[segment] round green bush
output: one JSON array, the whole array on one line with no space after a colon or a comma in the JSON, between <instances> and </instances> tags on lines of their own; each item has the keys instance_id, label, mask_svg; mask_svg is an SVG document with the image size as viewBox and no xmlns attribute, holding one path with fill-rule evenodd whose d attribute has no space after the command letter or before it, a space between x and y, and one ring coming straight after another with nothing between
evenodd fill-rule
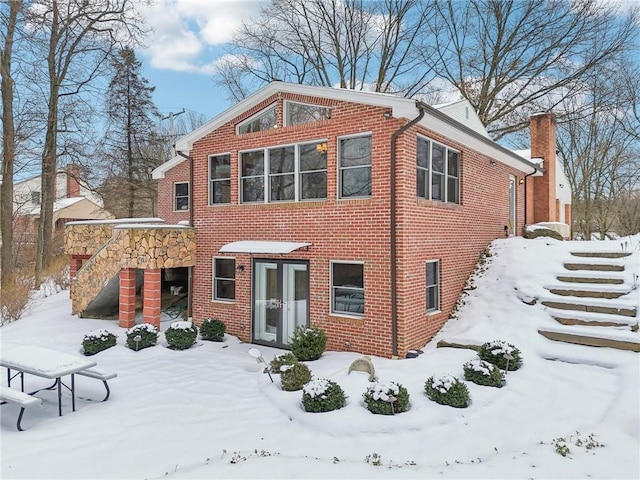
<instances>
[{"instance_id":1,"label":"round green bush","mask_svg":"<svg viewBox=\"0 0 640 480\"><path fill-rule=\"evenodd\" d=\"M501 388L505 383L505 376L498 366L481 359L475 359L469 361L463 365L464 375L465 380L467 380L479 385L496 387Z\"/></svg>"},{"instance_id":2,"label":"round green bush","mask_svg":"<svg viewBox=\"0 0 640 480\"><path fill-rule=\"evenodd\" d=\"M84 355L88 356L96 354L115 345L116 345L116 335L108 330L102 329L98 329L89 332L84 336L82 344Z\"/></svg>"},{"instance_id":3,"label":"round green bush","mask_svg":"<svg viewBox=\"0 0 640 480\"><path fill-rule=\"evenodd\" d=\"M169 328L165 332L165 338L170 349L177 350L184 350L189 348L195 344L197 337L198 331L197 327L190 322L186 321L179 321L171 324Z\"/></svg>"},{"instance_id":4,"label":"round green bush","mask_svg":"<svg viewBox=\"0 0 640 480\"><path fill-rule=\"evenodd\" d=\"M270 368L271 372L277 373L281 373L281 366L292 365L298 362L298 360L292 352L288 352L280 355L274 356L270 363Z\"/></svg>"},{"instance_id":5,"label":"round green bush","mask_svg":"<svg viewBox=\"0 0 640 480\"><path fill-rule=\"evenodd\" d=\"M508 371L514 371L518 369L522 366L522 360L520 350L511 344L501 340L495 340L482 344L478 352L479 358L495 365L503 370L507 370L507 359L503 356L508 353L514 358L508 361Z\"/></svg>"},{"instance_id":6,"label":"round green bush","mask_svg":"<svg viewBox=\"0 0 640 480\"><path fill-rule=\"evenodd\" d=\"M466 408L470 403L470 396L467 386L457 378L447 374L436 377L430 377L425 384L425 392L429 398L439 404L446 405L458 408Z\"/></svg>"},{"instance_id":7,"label":"round green bush","mask_svg":"<svg viewBox=\"0 0 640 480\"><path fill-rule=\"evenodd\" d=\"M298 326L295 330L290 342L292 352L299 361L309 361L318 359L323 353L326 347L327 337L324 331L315 327L307 328L309 327Z\"/></svg>"},{"instance_id":8,"label":"round green bush","mask_svg":"<svg viewBox=\"0 0 640 480\"><path fill-rule=\"evenodd\" d=\"M131 349L136 350L141 350L156 345L158 337L158 330L154 325L145 323L134 326L126 331L126 346ZM138 341L135 341L137 337Z\"/></svg>"},{"instance_id":9,"label":"round green bush","mask_svg":"<svg viewBox=\"0 0 640 480\"><path fill-rule=\"evenodd\" d=\"M323 412L327 412L339 409L345 406L346 401L346 397L341 387L335 382L325 379L314 379L303 386L302 404L306 412L311 412L316 413Z\"/></svg>"},{"instance_id":10,"label":"round green bush","mask_svg":"<svg viewBox=\"0 0 640 480\"><path fill-rule=\"evenodd\" d=\"M406 388L400 384L393 382L386 384L375 382L369 385L363 396L366 407L370 412L376 414L391 415L409 410L409 394ZM393 397L396 400L390 401Z\"/></svg>"},{"instance_id":11,"label":"round green bush","mask_svg":"<svg viewBox=\"0 0 640 480\"><path fill-rule=\"evenodd\" d=\"M216 319L206 318L202 323L200 327L200 335L203 340L219 342L223 341L226 329L226 325L220 320Z\"/></svg>"},{"instance_id":12,"label":"round green bush","mask_svg":"<svg viewBox=\"0 0 640 480\"><path fill-rule=\"evenodd\" d=\"M304 363L296 363L292 365L282 367L280 376L282 389L286 391L294 391L301 390L305 384L311 380L311 371Z\"/></svg>"}]
</instances>

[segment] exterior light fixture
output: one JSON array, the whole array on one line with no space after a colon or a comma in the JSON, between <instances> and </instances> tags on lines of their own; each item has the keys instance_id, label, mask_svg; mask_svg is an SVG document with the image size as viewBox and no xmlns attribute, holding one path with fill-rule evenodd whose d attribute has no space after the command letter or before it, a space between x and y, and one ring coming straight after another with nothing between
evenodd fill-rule
<instances>
[{"instance_id":1,"label":"exterior light fixture","mask_svg":"<svg viewBox=\"0 0 640 480\"><path fill-rule=\"evenodd\" d=\"M252 357L256 359L257 363L261 363L265 365L265 368L263 372L268 374L271 381L273 384L273 379L270 372L270 368L262 356L261 351L255 348L251 348L250 350L249 348L248 354Z\"/></svg>"},{"instance_id":2,"label":"exterior light fixture","mask_svg":"<svg viewBox=\"0 0 640 480\"><path fill-rule=\"evenodd\" d=\"M518 183L521 185L525 183L525 181L524 177L520 177Z\"/></svg>"},{"instance_id":3,"label":"exterior light fixture","mask_svg":"<svg viewBox=\"0 0 640 480\"><path fill-rule=\"evenodd\" d=\"M245 266L244 265L240 265L236 267L236 270L239 272L241 272L245 270Z\"/></svg>"},{"instance_id":4,"label":"exterior light fixture","mask_svg":"<svg viewBox=\"0 0 640 480\"><path fill-rule=\"evenodd\" d=\"M490 160L490 164L493 168L494 167L497 165L497 162L493 159Z\"/></svg>"}]
</instances>

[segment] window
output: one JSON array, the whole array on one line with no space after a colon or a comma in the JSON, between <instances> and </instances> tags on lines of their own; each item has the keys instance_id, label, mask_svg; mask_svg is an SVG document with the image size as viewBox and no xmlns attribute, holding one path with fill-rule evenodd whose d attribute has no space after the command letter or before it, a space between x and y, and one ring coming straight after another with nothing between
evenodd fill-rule
<instances>
[{"instance_id":1,"label":"window","mask_svg":"<svg viewBox=\"0 0 640 480\"><path fill-rule=\"evenodd\" d=\"M235 258L219 257L213 259L213 300L227 301L231 301L235 300Z\"/></svg>"},{"instance_id":2,"label":"window","mask_svg":"<svg viewBox=\"0 0 640 480\"><path fill-rule=\"evenodd\" d=\"M179 183L174 183L174 211L184 211L189 209L189 182L183 182Z\"/></svg>"},{"instance_id":3,"label":"window","mask_svg":"<svg viewBox=\"0 0 640 480\"><path fill-rule=\"evenodd\" d=\"M371 135L357 137L343 138L339 140L339 184L340 198L363 197L371 196L371 157L372 139Z\"/></svg>"},{"instance_id":4,"label":"window","mask_svg":"<svg viewBox=\"0 0 640 480\"><path fill-rule=\"evenodd\" d=\"M331 262L331 313L337 313L358 316L360 317L364 315L364 304L365 300L364 291L364 264L360 263Z\"/></svg>"},{"instance_id":5,"label":"window","mask_svg":"<svg viewBox=\"0 0 640 480\"><path fill-rule=\"evenodd\" d=\"M209 157L210 166L209 170L210 174L209 203L210 205L219 204L226 204L230 203L230 157L229 153L224 155L217 155Z\"/></svg>"},{"instance_id":6,"label":"window","mask_svg":"<svg viewBox=\"0 0 640 480\"><path fill-rule=\"evenodd\" d=\"M331 118L331 109L328 107L324 107L316 105L293 102L286 101L285 104L285 125L290 126L310 123Z\"/></svg>"},{"instance_id":7,"label":"window","mask_svg":"<svg viewBox=\"0 0 640 480\"><path fill-rule=\"evenodd\" d=\"M41 193L38 191L31 191L31 202L36 205L40 205Z\"/></svg>"},{"instance_id":8,"label":"window","mask_svg":"<svg viewBox=\"0 0 640 480\"><path fill-rule=\"evenodd\" d=\"M426 264L426 302L427 312L432 312L440 310L439 299L439 260L429 261Z\"/></svg>"},{"instance_id":9,"label":"window","mask_svg":"<svg viewBox=\"0 0 640 480\"><path fill-rule=\"evenodd\" d=\"M273 106L253 116L238 125L236 133L241 134L269 130L273 128L277 125L277 113L276 106Z\"/></svg>"},{"instance_id":10,"label":"window","mask_svg":"<svg viewBox=\"0 0 640 480\"><path fill-rule=\"evenodd\" d=\"M449 148L418 136L417 143L417 196L431 200L459 204L459 165L460 153Z\"/></svg>"},{"instance_id":11,"label":"window","mask_svg":"<svg viewBox=\"0 0 640 480\"><path fill-rule=\"evenodd\" d=\"M300 201L326 198L327 170L327 145L325 141L316 142L277 147L239 153L241 177L240 198L241 203Z\"/></svg>"}]
</instances>

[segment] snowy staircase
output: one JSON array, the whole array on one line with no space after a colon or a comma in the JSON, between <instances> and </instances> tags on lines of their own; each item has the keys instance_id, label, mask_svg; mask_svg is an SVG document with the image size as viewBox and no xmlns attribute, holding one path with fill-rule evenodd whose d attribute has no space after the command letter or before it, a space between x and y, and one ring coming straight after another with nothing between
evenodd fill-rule
<instances>
[{"instance_id":1,"label":"snowy staircase","mask_svg":"<svg viewBox=\"0 0 640 480\"><path fill-rule=\"evenodd\" d=\"M577 259L563 264L568 273L556 276L557 283L546 287L550 295L540 301L558 324L557 327L545 327L538 330L540 334L552 340L592 346L603 346L640 352L640 336L638 332L638 300L640 293L635 284L637 277L630 283L625 272L625 258L632 254L616 252L576 252L571 254Z\"/></svg>"}]
</instances>

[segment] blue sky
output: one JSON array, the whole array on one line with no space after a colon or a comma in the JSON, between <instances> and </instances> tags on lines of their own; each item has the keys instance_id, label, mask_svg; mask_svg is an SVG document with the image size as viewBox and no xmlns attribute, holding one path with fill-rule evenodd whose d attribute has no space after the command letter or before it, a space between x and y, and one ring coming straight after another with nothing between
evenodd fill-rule
<instances>
[{"instance_id":1,"label":"blue sky","mask_svg":"<svg viewBox=\"0 0 640 480\"><path fill-rule=\"evenodd\" d=\"M154 93L154 101L163 116L180 111L184 108L204 115L208 118L212 118L231 106L224 92L215 86L213 79L216 61L223 53L222 47L232 36L243 20L259 12L261 0L157 0L153 6L141 9L142 14L153 29L153 34L146 40L147 48L138 51L144 66L143 74L156 89Z\"/></svg>"}]
</instances>

